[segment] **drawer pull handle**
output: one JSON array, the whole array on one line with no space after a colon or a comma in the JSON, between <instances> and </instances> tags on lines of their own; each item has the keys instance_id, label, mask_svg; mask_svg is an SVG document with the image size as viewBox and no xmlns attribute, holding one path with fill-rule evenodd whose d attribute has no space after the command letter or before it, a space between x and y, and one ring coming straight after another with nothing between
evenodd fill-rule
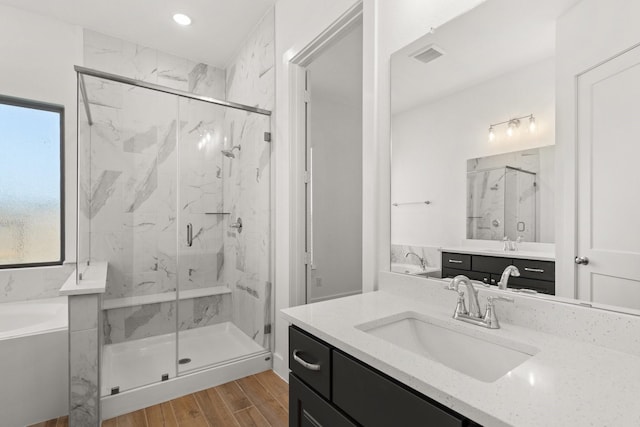
<instances>
[{"instance_id":1,"label":"drawer pull handle","mask_svg":"<svg viewBox=\"0 0 640 427\"><path fill-rule=\"evenodd\" d=\"M464 261L460 260L449 259L448 261L449 263L462 264L462 262Z\"/></svg>"},{"instance_id":2,"label":"drawer pull handle","mask_svg":"<svg viewBox=\"0 0 640 427\"><path fill-rule=\"evenodd\" d=\"M530 272L540 273L544 273L544 269L532 268L526 268L525 266L524 270Z\"/></svg>"},{"instance_id":3,"label":"drawer pull handle","mask_svg":"<svg viewBox=\"0 0 640 427\"><path fill-rule=\"evenodd\" d=\"M294 360L305 368L312 371L319 371L322 367L318 364L314 364L304 361L301 357L297 356L300 351L301 350L294 350L293 353L293 358Z\"/></svg>"}]
</instances>

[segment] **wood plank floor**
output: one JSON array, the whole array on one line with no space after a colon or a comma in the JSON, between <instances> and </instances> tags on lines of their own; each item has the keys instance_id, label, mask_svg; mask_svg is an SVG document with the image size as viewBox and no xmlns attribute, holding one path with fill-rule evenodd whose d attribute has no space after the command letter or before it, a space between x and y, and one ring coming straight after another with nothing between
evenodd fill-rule
<instances>
[{"instance_id":1,"label":"wood plank floor","mask_svg":"<svg viewBox=\"0 0 640 427\"><path fill-rule=\"evenodd\" d=\"M286 427L288 423L288 384L272 371L266 371L261 373L188 395L163 403L104 421L101 427ZM37 424L30 427L68 427L67 416Z\"/></svg>"}]
</instances>

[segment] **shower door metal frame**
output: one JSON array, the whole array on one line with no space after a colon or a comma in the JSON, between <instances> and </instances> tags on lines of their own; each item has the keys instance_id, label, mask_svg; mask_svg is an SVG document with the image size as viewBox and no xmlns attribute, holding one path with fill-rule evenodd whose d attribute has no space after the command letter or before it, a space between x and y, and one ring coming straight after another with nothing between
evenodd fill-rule
<instances>
[{"instance_id":1,"label":"shower door metal frame","mask_svg":"<svg viewBox=\"0 0 640 427\"><path fill-rule=\"evenodd\" d=\"M85 75L109 80L121 83L179 96L180 97L188 98L227 107L270 116L272 115L272 111L259 108L237 103L221 100L215 98L199 95L184 91L156 84L122 76L102 71L75 65L74 70L78 73L82 94L86 96L86 92L84 80L81 76ZM84 102L87 109L89 102ZM91 118L90 111L87 111L89 117Z\"/></svg>"}]
</instances>

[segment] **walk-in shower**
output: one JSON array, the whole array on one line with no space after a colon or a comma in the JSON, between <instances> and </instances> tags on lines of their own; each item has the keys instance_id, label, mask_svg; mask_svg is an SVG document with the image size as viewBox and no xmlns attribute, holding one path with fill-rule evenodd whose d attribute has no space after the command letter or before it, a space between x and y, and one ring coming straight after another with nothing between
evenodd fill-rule
<instances>
[{"instance_id":1,"label":"walk-in shower","mask_svg":"<svg viewBox=\"0 0 640 427\"><path fill-rule=\"evenodd\" d=\"M220 101L77 66L79 86L78 111L79 118L78 171L79 191L78 262L108 261L107 289L102 299L102 317L101 397L110 396L251 359L268 361L270 356L272 305L270 242L271 144L266 140L270 129L270 113L256 108ZM236 157L232 163L225 157Z\"/></svg>"}]
</instances>

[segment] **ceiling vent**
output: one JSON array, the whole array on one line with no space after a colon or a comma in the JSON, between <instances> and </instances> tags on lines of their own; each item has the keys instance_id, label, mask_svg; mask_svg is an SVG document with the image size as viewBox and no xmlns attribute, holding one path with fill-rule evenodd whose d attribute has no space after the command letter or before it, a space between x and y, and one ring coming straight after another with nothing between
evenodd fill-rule
<instances>
[{"instance_id":1,"label":"ceiling vent","mask_svg":"<svg viewBox=\"0 0 640 427\"><path fill-rule=\"evenodd\" d=\"M428 63L440 57L445 53L443 49L433 43L425 48L410 56L424 63Z\"/></svg>"}]
</instances>

